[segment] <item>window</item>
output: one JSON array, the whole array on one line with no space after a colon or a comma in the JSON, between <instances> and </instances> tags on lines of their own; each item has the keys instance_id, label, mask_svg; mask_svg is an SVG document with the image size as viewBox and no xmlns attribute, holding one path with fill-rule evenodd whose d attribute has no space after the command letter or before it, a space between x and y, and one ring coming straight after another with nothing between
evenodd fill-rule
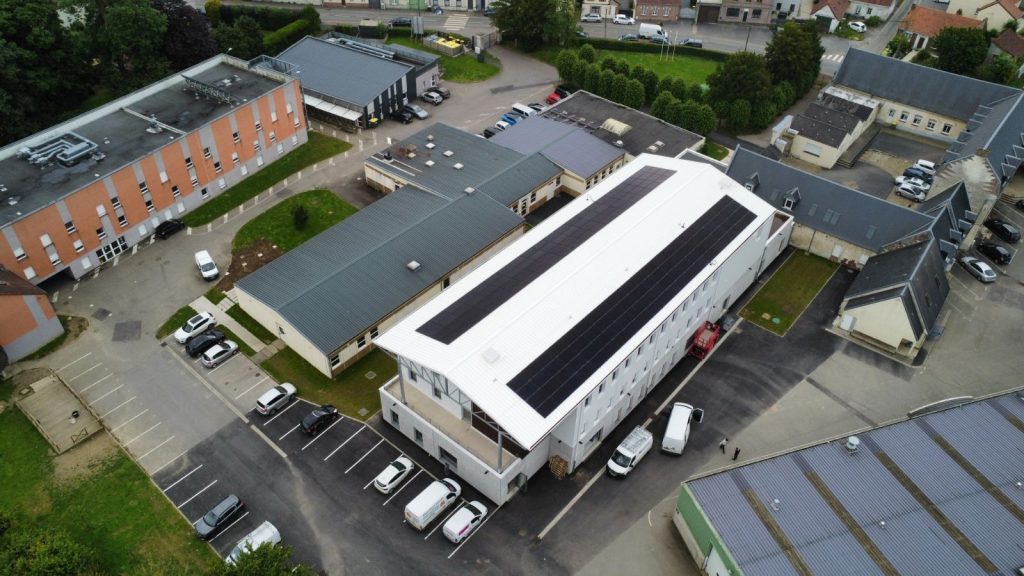
<instances>
[{"instance_id":1,"label":"window","mask_svg":"<svg viewBox=\"0 0 1024 576\"><path fill-rule=\"evenodd\" d=\"M191 157L186 157L185 160L185 165L187 169L191 169L195 167L192 161Z\"/></svg>"},{"instance_id":2,"label":"window","mask_svg":"<svg viewBox=\"0 0 1024 576\"><path fill-rule=\"evenodd\" d=\"M67 233L70 234L74 233L76 230L76 226L70 221L64 223Z\"/></svg>"},{"instance_id":3,"label":"window","mask_svg":"<svg viewBox=\"0 0 1024 576\"><path fill-rule=\"evenodd\" d=\"M238 132L234 132L232 136L233 136L233 140L235 144L240 143L240 136Z\"/></svg>"},{"instance_id":4,"label":"window","mask_svg":"<svg viewBox=\"0 0 1024 576\"><path fill-rule=\"evenodd\" d=\"M727 12L726 16L736 18L734 17L739 17L739 8L727 8Z\"/></svg>"},{"instance_id":5,"label":"window","mask_svg":"<svg viewBox=\"0 0 1024 576\"><path fill-rule=\"evenodd\" d=\"M598 395L602 394L604 390L605 385L603 382L599 384Z\"/></svg>"},{"instance_id":6,"label":"window","mask_svg":"<svg viewBox=\"0 0 1024 576\"><path fill-rule=\"evenodd\" d=\"M927 123L926 128L927 130L932 131L934 130L936 125L936 121L933 119L929 119Z\"/></svg>"},{"instance_id":7,"label":"window","mask_svg":"<svg viewBox=\"0 0 1024 576\"><path fill-rule=\"evenodd\" d=\"M232 153L232 162L236 165L237 165L241 162L237 153Z\"/></svg>"},{"instance_id":8,"label":"window","mask_svg":"<svg viewBox=\"0 0 1024 576\"><path fill-rule=\"evenodd\" d=\"M531 204L536 202L536 196L537 198L536 191L532 191L534 192L531 192L529 201Z\"/></svg>"},{"instance_id":9,"label":"window","mask_svg":"<svg viewBox=\"0 0 1024 576\"><path fill-rule=\"evenodd\" d=\"M14 254L16 258L16 261L23 261L28 257L22 248L14 248Z\"/></svg>"},{"instance_id":10,"label":"window","mask_svg":"<svg viewBox=\"0 0 1024 576\"><path fill-rule=\"evenodd\" d=\"M439 447L439 459L451 469L453 470L457 469L457 460L454 455L450 453L443 448Z\"/></svg>"},{"instance_id":11,"label":"window","mask_svg":"<svg viewBox=\"0 0 1024 576\"><path fill-rule=\"evenodd\" d=\"M761 18L762 14L762 10L760 9L754 9L752 12L752 18L757 19Z\"/></svg>"},{"instance_id":12,"label":"window","mask_svg":"<svg viewBox=\"0 0 1024 576\"><path fill-rule=\"evenodd\" d=\"M602 429L598 429L596 433L592 436L588 442L591 443L597 442L601 440L602 433Z\"/></svg>"},{"instance_id":13,"label":"window","mask_svg":"<svg viewBox=\"0 0 1024 576\"><path fill-rule=\"evenodd\" d=\"M913 119L912 124L918 127L923 119L921 115L914 115Z\"/></svg>"},{"instance_id":14,"label":"window","mask_svg":"<svg viewBox=\"0 0 1024 576\"><path fill-rule=\"evenodd\" d=\"M866 11L866 14L870 16L872 13L873 9L869 7L868 7Z\"/></svg>"},{"instance_id":15,"label":"window","mask_svg":"<svg viewBox=\"0 0 1024 576\"><path fill-rule=\"evenodd\" d=\"M24 274L26 279L30 280L37 276L36 275L36 274L33 268L34 267L28 267L24 269Z\"/></svg>"},{"instance_id":16,"label":"window","mask_svg":"<svg viewBox=\"0 0 1024 576\"><path fill-rule=\"evenodd\" d=\"M645 5L643 6L641 6L641 16L647 16L647 6Z\"/></svg>"},{"instance_id":17,"label":"window","mask_svg":"<svg viewBox=\"0 0 1024 576\"><path fill-rule=\"evenodd\" d=\"M293 110L292 104L288 103L286 103L286 113L288 114L292 114Z\"/></svg>"},{"instance_id":18,"label":"window","mask_svg":"<svg viewBox=\"0 0 1024 576\"><path fill-rule=\"evenodd\" d=\"M664 6L666 7L663 7L663 15L664 17L668 17L670 14L670 9L668 6Z\"/></svg>"},{"instance_id":19,"label":"window","mask_svg":"<svg viewBox=\"0 0 1024 576\"><path fill-rule=\"evenodd\" d=\"M612 376L612 381L615 381L617 378L617 369L613 371Z\"/></svg>"},{"instance_id":20,"label":"window","mask_svg":"<svg viewBox=\"0 0 1024 576\"><path fill-rule=\"evenodd\" d=\"M331 367L334 368L340 365L341 363L340 355L338 354L334 354L329 357Z\"/></svg>"},{"instance_id":21,"label":"window","mask_svg":"<svg viewBox=\"0 0 1024 576\"><path fill-rule=\"evenodd\" d=\"M442 290L447 289L450 285L450 277L445 277L442 281Z\"/></svg>"},{"instance_id":22,"label":"window","mask_svg":"<svg viewBox=\"0 0 1024 576\"><path fill-rule=\"evenodd\" d=\"M888 117L891 118L895 118L896 112L896 110L894 109L889 109L888 113Z\"/></svg>"},{"instance_id":23,"label":"window","mask_svg":"<svg viewBox=\"0 0 1024 576\"><path fill-rule=\"evenodd\" d=\"M169 179L169 178L166 172L162 171L159 174L160 179L161 183L167 183Z\"/></svg>"},{"instance_id":24,"label":"window","mask_svg":"<svg viewBox=\"0 0 1024 576\"><path fill-rule=\"evenodd\" d=\"M96 229L96 233L99 240L101 240L105 239L107 235L103 227Z\"/></svg>"},{"instance_id":25,"label":"window","mask_svg":"<svg viewBox=\"0 0 1024 576\"><path fill-rule=\"evenodd\" d=\"M951 131L953 126L952 125L947 123L943 125L942 132L944 134L950 134Z\"/></svg>"},{"instance_id":26,"label":"window","mask_svg":"<svg viewBox=\"0 0 1024 576\"><path fill-rule=\"evenodd\" d=\"M123 228L127 226L127 220L125 215L123 214L119 214L117 218L119 226Z\"/></svg>"},{"instance_id":27,"label":"window","mask_svg":"<svg viewBox=\"0 0 1024 576\"><path fill-rule=\"evenodd\" d=\"M254 140L253 143L253 148L255 149L253 150L258 152L261 148L261 146L258 140Z\"/></svg>"},{"instance_id":28,"label":"window","mask_svg":"<svg viewBox=\"0 0 1024 576\"><path fill-rule=\"evenodd\" d=\"M272 111L271 114L271 121L273 122L277 122L278 118L276 112L277 111Z\"/></svg>"},{"instance_id":29,"label":"window","mask_svg":"<svg viewBox=\"0 0 1024 576\"><path fill-rule=\"evenodd\" d=\"M417 375L414 371L410 370L409 373L409 380L412 382L417 382Z\"/></svg>"},{"instance_id":30,"label":"window","mask_svg":"<svg viewBox=\"0 0 1024 576\"><path fill-rule=\"evenodd\" d=\"M58 254L57 253L53 253L48 255L52 265L57 266L61 264L62 263L60 258Z\"/></svg>"},{"instance_id":31,"label":"window","mask_svg":"<svg viewBox=\"0 0 1024 576\"><path fill-rule=\"evenodd\" d=\"M357 340L357 348L361 348L365 347L366 343L366 339L364 334L363 336L360 336Z\"/></svg>"},{"instance_id":32,"label":"window","mask_svg":"<svg viewBox=\"0 0 1024 576\"><path fill-rule=\"evenodd\" d=\"M203 154L204 158L209 159L212 157L211 152L209 147L204 147L203 152Z\"/></svg>"},{"instance_id":33,"label":"window","mask_svg":"<svg viewBox=\"0 0 1024 576\"><path fill-rule=\"evenodd\" d=\"M81 253L84 249L84 245L82 241L80 240L75 240L73 244L74 250L77 253Z\"/></svg>"},{"instance_id":34,"label":"window","mask_svg":"<svg viewBox=\"0 0 1024 576\"><path fill-rule=\"evenodd\" d=\"M260 131L263 129L260 121L256 121L255 123L255 127L256 131Z\"/></svg>"},{"instance_id":35,"label":"window","mask_svg":"<svg viewBox=\"0 0 1024 576\"><path fill-rule=\"evenodd\" d=\"M417 429L414 428L414 438L417 444L421 445L422 447L423 441L423 435L421 431Z\"/></svg>"},{"instance_id":36,"label":"window","mask_svg":"<svg viewBox=\"0 0 1024 576\"><path fill-rule=\"evenodd\" d=\"M630 359L628 356L627 359L625 361L624 367L627 368L629 367L630 363Z\"/></svg>"},{"instance_id":37,"label":"window","mask_svg":"<svg viewBox=\"0 0 1024 576\"><path fill-rule=\"evenodd\" d=\"M907 121L909 117L909 113L903 110L900 114L900 118L899 118L901 122L905 122Z\"/></svg>"},{"instance_id":38,"label":"window","mask_svg":"<svg viewBox=\"0 0 1024 576\"><path fill-rule=\"evenodd\" d=\"M439 386L433 385L432 390L433 396L439 399L443 398L442 397L442 391Z\"/></svg>"},{"instance_id":39,"label":"window","mask_svg":"<svg viewBox=\"0 0 1024 576\"><path fill-rule=\"evenodd\" d=\"M399 424L399 416L396 412L392 411L391 414L391 424L397 427Z\"/></svg>"},{"instance_id":40,"label":"window","mask_svg":"<svg viewBox=\"0 0 1024 576\"><path fill-rule=\"evenodd\" d=\"M821 146L809 142L805 143L804 152L809 155L819 157L822 150Z\"/></svg>"},{"instance_id":41,"label":"window","mask_svg":"<svg viewBox=\"0 0 1024 576\"><path fill-rule=\"evenodd\" d=\"M203 199L207 199L209 196L207 188L203 187L200 192Z\"/></svg>"},{"instance_id":42,"label":"window","mask_svg":"<svg viewBox=\"0 0 1024 576\"><path fill-rule=\"evenodd\" d=\"M155 209L153 202L150 198L145 200L145 204L147 211L148 212L152 213Z\"/></svg>"},{"instance_id":43,"label":"window","mask_svg":"<svg viewBox=\"0 0 1024 576\"><path fill-rule=\"evenodd\" d=\"M270 141L272 142L276 142L276 133L273 131L272 130L269 134Z\"/></svg>"},{"instance_id":44,"label":"window","mask_svg":"<svg viewBox=\"0 0 1024 576\"><path fill-rule=\"evenodd\" d=\"M585 407L590 405L591 399L589 396L585 399L584 405Z\"/></svg>"},{"instance_id":45,"label":"window","mask_svg":"<svg viewBox=\"0 0 1024 576\"><path fill-rule=\"evenodd\" d=\"M140 191L144 194L149 192L148 186L146 182L145 183L144 181L139 183L139 187Z\"/></svg>"},{"instance_id":46,"label":"window","mask_svg":"<svg viewBox=\"0 0 1024 576\"><path fill-rule=\"evenodd\" d=\"M220 163L219 161L214 163L214 168L216 173L220 173L222 172L222 168Z\"/></svg>"},{"instance_id":47,"label":"window","mask_svg":"<svg viewBox=\"0 0 1024 576\"><path fill-rule=\"evenodd\" d=\"M112 206L116 209L121 207L121 204L118 196L114 195L111 199Z\"/></svg>"},{"instance_id":48,"label":"window","mask_svg":"<svg viewBox=\"0 0 1024 576\"><path fill-rule=\"evenodd\" d=\"M181 196L180 195L180 191L178 187L179 186L174 185L173 187L172 185L172 196L176 198Z\"/></svg>"},{"instance_id":49,"label":"window","mask_svg":"<svg viewBox=\"0 0 1024 576\"><path fill-rule=\"evenodd\" d=\"M192 178L191 176L191 184L193 188L194 188L198 187L199 183L199 181L197 177L193 176Z\"/></svg>"},{"instance_id":50,"label":"window","mask_svg":"<svg viewBox=\"0 0 1024 576\"><path fill-rule=\"evenodd\" d=\"M373 326L375 327L371 328L370 335L371 340L376 339L379 335L379 331L377 326Z\"/></svg>"}]
</instances>

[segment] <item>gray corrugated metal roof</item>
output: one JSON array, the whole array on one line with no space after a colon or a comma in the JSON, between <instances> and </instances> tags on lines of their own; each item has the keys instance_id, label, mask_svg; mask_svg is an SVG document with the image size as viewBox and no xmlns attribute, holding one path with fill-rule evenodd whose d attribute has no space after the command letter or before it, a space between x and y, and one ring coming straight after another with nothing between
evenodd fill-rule
<instances>
[{"instance_id":1,"label":"gray corrugated metal roof","mask_svg":"<svg viewBox=\"0 0 1024 576\"><path fill-rule=\"evenodd\" d=\"M524 154L531 154L539 152L560 166L586 179L591 177L614 160L624 155L624 150L607 143L580 128L538 116L532 116L521 121L514 126L495 135L490 140L497 144Z\"/></svg>"},{"instance_id":2,"label":"gray corrugated metal roof","mask_svg":"<svg viewBox=\"0 0 1024 576\"><path fill-rule=\"evenodd\" d=\"M307 36L278 55L278 59L297 66L296 77L300 79L302 86L359 106L365 106L408 73L412 66L376 57L314 37Z\"/></svg>"},{"instance_id":3,"label":"gray corrugated metal roof","mask_svg":"<svg viewBox=\"0 0 1024 576\"><path fill-rule=\"evenodd\" d=\"M1011 95L1021 93L1017 89L890 58L850 47L832 83L867 93L875 97L891 100L966 121L973 115L979 105L992 103Z\"/></svg>"},{"instance_id":4,"label":"gray corrugated metal roof","mask_svg":"<svg viewBox=\"0 0 1024 576\"><path fill-rule=\"evenodd\" d=\"M830 124L826 121L813 118L802 114L794 117L791 123L791 128L796 131L801 135L813 141L821 143L831 147L838 147L850 132L840 127Z\"/></svg>"},{"instance_id":5,"label":"gray corrugated metal roof","mask_svg":"<svg viewBox=\"0 0 1024 576\"><path fill-rule=\"evenodd\" d=\"M500 203L507 206L521 198L543 184L561 174L564 170L539 153L535 153L522 159L476 187L478 191L486 194Z\"/></svg>"},{"instance_id":6,"label":"gray corrugated metal roof","mask_svg":"<svg viewBox=\"0 0 1024 576\"><path fill-rule=\"evenodd\" d=\"M1019 450L1024 434L1007 419L1024 417L1024 403L1009 394L859 433L862 444L857 454L849 454L840 439L687 482L701 508L744 574L793 575L793 565L744 497L739 486L747 486L773 518L800 557L815 574L878 574L879 569L832 507L841 505L893 568L903 574L937 574L980 575L987 573L879 459L883 452L903 476L1003 575L1024 564L1024 533L1019 522L981 482L937 444L939 437L981 474L984 481L1018 506L1024 506L1024 493L1016 487L1024 461L1024 454ZM813 474L827 490L819 491L810 481ZM835 498L831 506L825 498Z\"/></svg>"},{"instance_id":7,"label":"gray corrugated metal roof","mask_svg":"<svg viewBox=\"0 0 1024 576\"><path fill-rule=\"evenodd\" d=\"M425 51L407 47L399 44L388 44L379 40L353 36L333 31L322 35L323 39L335 39L342 43L355 43L368 45L377 49L382 49L393 53L398 60L404 63L410 63L422 70L437 63L439 56Z\"/></svg>"},{"instance_id":8,"label":"gray corrugated metal roof","mask_svg":"<svg viewBox=\"0 0 1024 576\"><path fill-rule=\"evenodd\" d=\"M980 106L974 117L978 125L962 132L948 150L944 158L945 162L975 154L980 149L988 150L986 159L996 177L1008 181L1016 172L1020 164L1020 158L1024 152L1024 94L1017 94L988 106Z\"/></svg>"},{"instance_id":9,"label":"gray corrugated metal roof","mask_svg":"<svg viewBox=\"0 0 1024 576\"><path fill-rule=\"evenodd\" d=\"M585 91L580 90L561 100L542 114L543 117L576 125L584 126L600 139L613 145L618 141L623 141L623 147L632 157L644 153L653 153L664 156L677 157L687 149L697 145L704 138L698 134L685 130L642 112L610 101ZM600 127L610 118L628 126L629 130L623 134L616 134ZM652 152L647 149L658 142L662 143L658 150Z\"/></svg>"},{"instance_id":10,"label":"gray corrugated metal roof","mask_svg":"<svg viewBox=\"0 0 1024 576\"><path fill-rule=\"evenodd\" d=\"M386 196L239 281L236 286L276 311L326 355L376 324L379 320L521 223L521 218L484 194L462 195L451 201L409 186ZM414 273L405 265L414 260L421 265Z\"/></svg>"},{"instance_id":11,"label":"gray corrugated metal roof","mask_svg":"<svg viewBox=\"0 0 1024 576\"><path fill-rule=\"evenodd\" d=\"M932 217L850 188L765 157L739 146L726 174L741 184L746 184L756 173L759 184L754 188L754 193L783 212L791 213L799 223L876 252L886 245L926 229L934 222ZM801 199L791 211L784 208L784 194L795 188L799 190Z\"/></svg>"},{"instance_id":12,"label":"gray corrugated metal roof","mask_svg":"<svg viewBox=\"0 0 1024 576\"><path fill-rule=\"evenodd\" d=\"M461 195L467 187L475 187L520 161L524 155L444 123L438 122L389 147L367 158L366 163L427 190L453 197ZM392 156L391 162L384 158L383 152L389 152ZM409 157L408 150L414 150L415 157ZM453 153L449 156L445 155L446 150ZM431 161L434 165L428 166L426 161ZM454 169L456 164L460 165L461 169Z\"/></svg>"}]
</instances>

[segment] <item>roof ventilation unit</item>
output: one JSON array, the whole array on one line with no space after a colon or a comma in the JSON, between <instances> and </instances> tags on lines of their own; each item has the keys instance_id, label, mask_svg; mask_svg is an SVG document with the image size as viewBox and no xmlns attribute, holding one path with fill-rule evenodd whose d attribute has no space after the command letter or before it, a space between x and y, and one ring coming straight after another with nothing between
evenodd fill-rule
<instances>
[{"instance_id":1,"label":"roof ventilation unit","mask_svg":"<svg viewBox=\"0 0 1024 576\"><path fill-rule=\"evenodd\" d=\"M457 163L453 165L453 168L457 170L461 170L464 168L463 164L459 163Z\"/></svg>"},{"instance_id":2,"label":"roof ventilation unit","mask_svg":"<svg viewBox=\"0 0 1024 576\"><path fill-rule=\"evenodd\" d=\"M409 270L414 272L418 271L421 267L420 263L414 260L408 262L406 266Z\"/></svg>"},{"instance_id":3,"label":"roof ventilation unit","mask_svg":"<svg viewBox=\"0 0 1024 576\"><path fill-rule=\"evenodd\" d=\"M471 195L475 193L475 188L471 187L467 187L464 191L466 195Z\"/></svg>"},{"instance_id":4,"label":"roof ventilation unit","mask_svg":"<svg viewBox=\"0 0 1024 576\"><path fill-rule=\"evenodd\" d=\"M614 143L615 146L619 148L623 148L624 144L625 143L621 140L616 140Z\"/></svg>"},{"instance_id":5,"label":"roof ventilation unit","mask_svg":"<svg viewBox=\"0 0 1024 576\"><path fill-rule=\"evenodd\" d=\"M849 436L846 441L844 446L846 450L849 454L854 454L858 452L861 441L857 436Z\"/></svg>"},{"instance_id":6,"label":"roof ventilation unit","mask_svg":"<svg viewBox=\"0 0 1024 576\"><path fill-rule=\"evenodd\" d=\"M432 160L427 160L425 163L426 166L431 167L435 165L435 162Z\"/></svg>"},{"instance_id":7,"label":"roof ventilation unit","mask_svg":"<svg viewBox=\"0 0 1024 576\"><path fill-rule=\"evenodd\" d=\"M5 200L8 206L13 206L19 203L22 197L18 195L9 195Z\"/></svg>"},{"instance_id":8,"label":"roof ventilation unit","mask_svg":"<svg viewBox=\"0 0 1024 576\"><path fill-rule=\"evenodd\" d=\"M653 153L657 152L659 148L655 145L651 145L646 148L647 153L648 152Z\"/></svg>"},{"instance_id":9,"label":"roof ventilation unit","mask_svg":"<svg viewBox=\"0 0 1024 576\"><path fill-rule=\"evenodd\" d=\"M428 149L432 149L435 148L436 145L431 142L429 142L424 146Z\"/></svg>"},{"instance_id":10,"label":"roof ventilation unit","mask_svg":"<svg viewBox=\"0 0 1024 576\"><path fill-rule=\"evenodd\" d=\"M434 136L432 135L427 135L426 139L427 139L428 142L433 142L434 138Z\"/></svg>"},{"instance_id":11,"label":"roof ventilation unit","mask_svg":"<svg viewBox=\"0 0 1024 576\"><path fill-rule=\"evenodd\" d=\"M450 157L454 155L454 152L450 151L452 150L447 150L442 154L446 157Z\"/></svg>"}]
</instances>

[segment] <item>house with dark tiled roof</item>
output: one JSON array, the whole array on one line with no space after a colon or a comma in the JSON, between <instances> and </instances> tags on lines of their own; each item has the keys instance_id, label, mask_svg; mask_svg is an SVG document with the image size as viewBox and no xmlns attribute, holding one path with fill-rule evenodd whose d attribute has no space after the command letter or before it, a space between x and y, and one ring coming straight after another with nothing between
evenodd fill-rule
<instances>
[{"instance_id":1,"label":"house with dark tiled roof","mask_svg":"<svg viewBox=\"0 0 1024 576\"><path fill-rule=\"evenodd\" d=\"M947 12L914 4L897 31L908 37L914 50L922 50L926 48L929 41L937 35L943 28L962 28L973 29L985 27L985 22L979 19L965 16L952 12Z\"/></svg>"},{"instance_id":2,"label":"house with dark tiled roof","mask_svg":"<svg viewBox=\"0 0 1024 576\"><path fill-rule=\"evenodd\" d=\"M817 0L812 7L811 16L816 19L819 23L827 23L829 32L834 32L842 21L850 5L850 0Z\"/></svg>"},{"instance_id":3,"label":"house with dark tiled roof","mask_svg":"<svg viewBox=\"0 0 1024 576\"><path fill-rule=\"evenodd\" d=\"M999 54L1003 54L1015 60L1018 60L1024 57L1024 37L1020 36L1016 31L1009 29L1005 29L997 36L992 41L990 48L990 54L994 55Z\"/></svg>"},{"instance_id":4,"label":"house with dark tiled roof","mask_svg":"<svg viewBox=\"0 0 1024 576\"><path fill-rule=\"evenodd\" d=\"M777 141L789 155L815 165L831 169L847 149L874 123L879 104L876 100L856 96L830 86L821 91L817 99L808 105L806 109L792 119Z\"/></svg>"},{"instance_id":5,"label":"house with dark tiled roof","mask_svg":"<svg viewBox=\"0 0 1024 576\"><path fill-rule=\"evenodd\" d=\"M950 0L946 7L946 13L957 14L983 21L987 30L1001 30L1009 22L1020 20L1023 14L1021 8L1011 0Z\"/></svg>"}]
</instances>

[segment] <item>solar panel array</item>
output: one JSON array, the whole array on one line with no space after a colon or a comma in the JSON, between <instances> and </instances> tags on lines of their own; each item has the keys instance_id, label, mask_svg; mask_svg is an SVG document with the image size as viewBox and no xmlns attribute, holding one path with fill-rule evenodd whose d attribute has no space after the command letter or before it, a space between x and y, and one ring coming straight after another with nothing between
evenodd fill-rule
<instances>
[{"instance_id":1,"label":"solar panel array","mask_svg":"<svg viewBox=\"0 0 1024 576\"><path fill-rule=\"evenodd\" d=\"M673 175L676 171L650 166L645 166L526 251L419 327L417 332L446 344L450 344L616 218Z\"/></svg>"},{"instance_id":2,"label":"solar panel array","mask_svg":"<svg viewBox=\"0 0 1024 576\"><path fill-rule=\"evenodd\" d=\"M649 321L728 245L736 235L754 220L755 214L727 195L721 199L626 282L509 382L509 387L545 418L553 411Z\"/></svg>"}]
</instances>

